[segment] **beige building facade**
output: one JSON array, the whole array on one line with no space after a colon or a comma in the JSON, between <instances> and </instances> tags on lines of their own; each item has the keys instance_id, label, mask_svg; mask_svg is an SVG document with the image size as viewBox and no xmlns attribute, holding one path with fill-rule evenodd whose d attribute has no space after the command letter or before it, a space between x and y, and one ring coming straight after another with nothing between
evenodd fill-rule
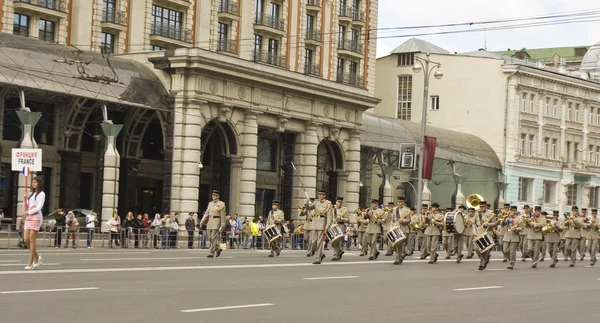
<instances>
[{"instance_id":1,"label":"beige building facade","mask_svg":"<svg viewBox=\"0 0 600 323\"><path fill-rule=\"evenodd\" d=\"M368 38L377 28L377 0L221 0L203 1L171 0L98 0L28 1L2 0L2 27L3 33L40 39L30 41L35 45L41 41L59 43L46 48L56 64L71 59L76 65L85 60L105 61L97 70L96 80L88 74L76 76L86 82L107 82L140 94L162 84L162 103L145 102L139 109L127 108L124 102L137 107L141 102L118 92L88 94L89 105L73 104L73 109L87 111L74 118L80 128L102 143L92 153L83 140L66 146L64 123L52 123L56 133L53 143L43 147L48 156L55 155L55 166L50 170L52 191L48 208L65 207L64 184L71 177L60 171L67 156L77 156L72 163L80 162L93 179L90 189L94 198L87 199L84 206L79 194L68 202L70 207L91 207L102 210L105 218L115 206L123 212L199 212L207 205L212 190L220 190L230 213L248 217L265 213L273 199L281 200L289 217L295 217L295 207L322 188L327 190L330 198L344 194L349 207L358 206L360 177L360 138L363 112L376 106L378 100L374 97L376 41ZM107 81L114 71L115 75L138 73L152 79L152 87L144 87L144 82L115 77ZM103 128L94 132L89 130L88 119L99 112ZM72 179L71 190L79 190L89 181ZM114 125L122 124L125 135L107 128L108 120ZM101 167L90 164L97 154L104 156ZM127 61L134 65L133 70L111 66L111 61L123 68ZM75 101L76 97L64 90L64 101ZM9 161L10 149L3 149L3 164ZM83 51L69 56L69 45ZM6 100L16 94L7 90ZM4 147L18 146L10 140ZM57 114L59 103L52 109ZM10 42L19 42L11 35Z\"/></svg>"}]
</instances>

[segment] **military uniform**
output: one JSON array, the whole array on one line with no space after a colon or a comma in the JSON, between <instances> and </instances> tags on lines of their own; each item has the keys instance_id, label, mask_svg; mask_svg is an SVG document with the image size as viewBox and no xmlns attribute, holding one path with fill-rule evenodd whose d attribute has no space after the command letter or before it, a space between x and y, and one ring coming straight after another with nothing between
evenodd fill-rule
<instances>
[{"instance_id":1,"label":"military uniform","mask_svg":"<svg viewBox=\"0 0 600 323\"><path fill-rule=\"evenodd\" d=\"M474 213L474 209L470 208L468 213L464 217L465 227L462 237L457 246L457 262L460 262L463 256L462 252L463 246L463 242L467 249L467 259L473 258L474 250L473 240L477 229L480 225L479 217Z\"/></svg>"},{"instance_id":2,"label":"military uniform","mask_svg":"<svg viewBox=\"0 0 600 323\"><path fill-rule=\"evenodd\" d=\"M414 249L414 242L415 232L410 228L410 224L412 220L412 214L409 208L405 206L398 206L393 209L392 213L394 216L394 220L400 229L407 237L405 243L403 243L407 253L412 253ZM394 249L397 250L397 248ZM398 254L397 257L398 260Z\"/></svg>"},{"instance_id":3,"label":"military uniform","mask_svg":"<svg viewBox=\"0 0 600 323\"><path fill-rule=\"evenodd\" d=\"M522 255L522 261L525 262L527 257L528 257L527 246L527 237L529 233L530 229L529 227L525 226L523 230L520 231L519 236L520 239L519 244L519 248ZM525 205L524 208L523 214L522 216L524 217L523 222L524 222L528 219L525 219L531 217L530 209L528 205Z\"/></svg>"},{"instance_id":4,"label":"military uniform","mask_svg":"<svg viewBox=\"0 0 600 323\"><path fill-rule=\"evenodd\" d=\"M314 198L311 198L309 202L307 200L302 210L303 215L307 217L303 228L303 242L306 247L307 251L307 257L313 256L312 239L312 219L314 215L314 210L310 210L310 205L314 202Z\"/></svg>"},{"instance_id":5,"label":"military uniform","mask_svg":"<svg viewBox=\"0 0 600 323\"><path fill-rule=\"evenodd\" d=\"M583 261L586 253L588 237L589 233L587 223L589 223L589 219L587 219L587 209L582 207L581 212L581 220L585 225L581 229L580 231L581 237L578 250L581 256L580 261Z\"/></svg>"},{"instance_id":6,"label":"military uniform","mask_svg":"<svg viewBox=\"0 0 600 323\"><path fill-rule=\"evenodd\" d=\"M507 226L507 231L503 238L503 245L504 256L508 258L509 264L508 269L513 269L516 262L516 252L520 242L521 238L521 233L525 227L525 219L521 216L516 215L516 207L511 208L511 213L506 220Z\"/></svg>"},{"instance_id":7,"label":"military uniform","mask_svg":"<svg viewBox=\"0 0 600 323\"><path fill-rule=\"evenodd\" d=\"M281 226L284 220L285 216L283 211L279 209L271 210L268 215L267 219L268 227L275 225L281 233ZM278 237L278 239L274 241L269 243L271 251L269 257L272 257L276 255L279 256L281 251L281 243L282 239ZM273 205L279 206L279 201L273 201Z\"/></svg>"},{"instance_id":8,"label":"military uniform","mask_svg":"<svg viewBox=\"0 0 600 323\"><path fill-rule=\"evenodd\" d=\"M552 229L545 233L544 239L547 246L547 250L552 260L550 267L553 269L558 261L558 252L560 241L560 231L562 231L558 225L558 219L559 211L553 211L554 219L550 221L553 225Z\"/></svg>"},{"instance_id":9,"label":"military uniform","mask_svg":"<svg viewBox=\"0 0 600 323\"><path fill-rule=\"evenodd\" d=\"M385 219L383 223L382 222L383 232L383 237L384 243L386 246L386 256L390 256L393 255L395 248L394 249L391 242L390 242L386 239L387 233L389 233L391 229L393 222L398 221L395 219L395 215L393 212L394 208L394 204L393 202L389 202L386 208L387 210L383 212L386 213Z\"/></svg>"},{"instance_id":10,"label":"military uniform","mask_svg":"<svg viewBox=\"0 0 600 323\"><path fill-rule=\"evenodd\" d=\"M334 225L336 225L341 229L344 234L346 233L346 226L349 222L349 216L347 208L343 206L337 207L337 205L333 207L333 221ZM344 240L343 238L331 243L334 250L334 254L332 260L336 261L341 259L344 252L341 248L341 245ZM343 202L343 197L338 197L337 201Z\"/></svg>"},{"instance_id":11,"label":"military uniform","mask_svg":"<svg viewBox=\"0 0 600 323\"><path fill-rule=\"evenodd\" d=\"M367 255L368 251L368 234L366 234L366 230L368 222L368 221L364 222L364 215L362 215L357 218L358 224L358 243L359 243L361 247L361 251L360 256L364 256Z\"/></svg>"},{"instance_id":12,"label":"military uniform","mask_svg":"<svg viewBox=\"0 0 600 323\"><path fill-rule=\"evenodd\" d=\"M424 232L427 238L427 242L430 256L430 260L429 263L432 264L436 262L438 257L437 250L438 245L439 241L439 237L441 233L440 227L444 226L443 225L443 216L436 208L436 212L430 213L428 225ZM432 207L438 208L439 204L433 202Z\"/></svg>"},{"instance_id":13,"label":"military uniform","mask_svg":"<svg viewBox=\"0 0 600 323\"><path fill-rule=\"evenodd\" d=\"M541 229L546 225L546 221L545 212L540 214L541 207L535 207L534 218L530 218L527 223L527 225L530 229L527 237L528 241L528 251L529 255L532 259L532 268L537 268L537 263L540 258L541 251L541 247L544 238Z\"/></svg>"},{"instance_id":14,"label":"military uniform","mask_svg":"<svg viewBox=\"0 0 600 323\"><path fill-rule=\"evenodd\" d=\"M377 243L379 235L382 233L381 228L381 224L386 220L386 216L383 210L377 207L371 207L368 211L366 218L362 223L367 223L367 225L365 233L368 238L367 242L370 249L370 255L369 260L377 259L380 253L379 254ZM378 203L377 200L373 200L371 204Z\"/></svg>"},{"instance_id":15,"label":"military uniform","mask_svg":"<svg viewBox=\"0 0 600 323\"><path fill-rule=\"evenodd\" d=\"M448 232L444 229L443 228L442 235L442 245L446 253L446 259L450 259L453 251L454 249L454 234ZM442 225L444 222L444 214L442 214ZM447 209L445 213L452 211Z\"/></svg>"},{"instance_id":16,"label":"military uniform","mask_svg":"<svg viewBox=\"0 0 600 323\"><path fill-rule=\"evenodd\" d=\"M464 235L467 234L470 230L472 235L472 228L466 225L466 223L465 222L465 227L463 233L463 234L454 233L454 249L456 253L457 257L457 263L460 263L463 257L462 251L464 246L466 236ZM466 222L465 207L461 205L457 208L457 213L459 213L463 215L463 220L465 220Z\"/></svg>"},{"instance_id":17,"label":"military uniform","mask_svg":"<svg viewBox=\"0 0 600 323\"><path fill-rule=\"evenodd\" d=\"M322 199L315 200L315 202L309 207L315 212L312 224L312 250L314 250L316 254L316 260L312 264L320 264L325 255L323 254L324 232L332 224L332 203L324 198L324 192L325 191L319 191L319 195L323 197Z\"/></svg>"},{"instance_id":18,"label":"military uniform","mask_svg":"<svg viewBox=\"0 0 600 323\"><path fill-rule=\"evenodd\" d=\"M478 211L476 216L479 218L482 227L478 227L477 236L482 235L480 234L486 233L489 237L493 237L493 233L496 228L497 224L495 216L489 209L485 211ZM483 253L479 251L479 248L475 248L475 251L478 255L480 259L480 271L486 268L488 263L491 256L489 250ZM485 201L481 201L479 205L485 204Z\"/></svg>"},{"instance_id":19,"label":"military uniform","mask_svg":"<svg viewBox=\"0 0 600 323\"><path fill-rule=\"evenodd\" d=\"M212 196L217 198L207 204L207 208L200 222L200 223L207 222L207 229L210 241L209 255L207 257L211 258L214 256L219 257L222 251L220 247L220 234L225 228L227 222L226 217L225 203L219 200L220 192L214 189Z\"/></svg>"},{"instance_id":20,"label":"military uniform","mask_svg":"<svg viewBox=\"0 0 600 323\"><path fill-rule=\"evenodd\" d=\"M391 225L391 229L398 228L406 235L410 228L408 224L410 223L410 212L404 212L402 216L397 218L393 221ZM407 254L407 250L405 245L408 240L408 237L407 239L397 243L393 248L397 255L393 265L398 265L402 263ZM400 210L406 207L396 207L393 211ZM392 214L396 214L394 211Z\"/></svg>"},{"instance_id":21,"label":"military uniform","mask_svg":"<svg viewBox=\"0 0 600 323\"><path fill-rule=\"evenodd\" d=\"M592 216L588 224L588 233L587 237L588 241L588 250L590 254L590 266L594 266L596 262L596 256L598 249L598 241L600 238L600 234L598 230L600 229L600 223L597 218L597 210L594 208L591 212Z\"/></svg>"},{"instance_id":22,"label":"military uniform","mask_svg":"<svg viewBox=\"0 0 600 323\"><path fill-rule=\"evenodd\" d=\"M580 218L574 216L570 216L567 220L563 221L563 225L565 230L565 236L566 240L565 249L566 257L570 258L571 262L570 267L574 267L576 262L576 256L579 242L581 238L581 234L580 230L583 224Z\"/></svg>"},{"instance_id":23,"label":"military uniform","mask_svg":"<svg viewBox=\"0 0 600 323\"><path fill-rule=\"evenodd\" d=\"M500 245L499 248L503 255L504 254L503 247L503 242L502 244L504 234L506 234L507 230L507 226L500 223L499 224L497 232L498 240ZM502 211L502 215L507 217L509 212L510 212L510 204L506 203L504 205L505 209ZM503 262L505 262L509 259L505 258L504 257Z\"/></svg>"}]
</instances>

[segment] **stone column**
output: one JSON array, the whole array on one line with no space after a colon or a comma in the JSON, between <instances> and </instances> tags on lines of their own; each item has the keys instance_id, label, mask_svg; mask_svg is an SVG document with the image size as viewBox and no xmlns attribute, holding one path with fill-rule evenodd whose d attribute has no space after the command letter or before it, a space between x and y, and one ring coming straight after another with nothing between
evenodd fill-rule
<instances>
[{"instance_id":1,"label":"stone column","mask_svg":"<svg viewBox=\"0 0 600 323\"><path fill-rule=\"evenodd\" d=\"M257 113L252 111L246 111L244 117L241 136L241 175L239 178L239 200L238 214L242 217L251 218L255 216L256 190L257 163L258 145L258 134Z\"/></svg>"},{"instance_id":2,"label":"stone column","mask_svg":"<svg viewBox=\"0 0 600 323\"><path fill-rule=\"evenodd\" d=\"M116 139L123 127L123 125L117 125L110 123L102 123L101 128L106 138L106 149L104 154L104 158L102 200L102 205L101 216L103 220L107 220L111 218L114 210L118 208L118 204L120 165L120 155L116 148Z\"/></svg>"},{"instance_id":3,"label":"stone column","mask_svg":"<svg viewBox=\"0 0 600 323\"><path fill-rule=\"evenodd\" d=\"M456 185L455 198L455 204L456 206L461 205L465 205L466 200L464 195L462 191L462 186L466 180L467 179L466 177L455 174L453 177L455 181Z\"/></svg>"},{"instance_id":4,"label":"stone column","mask_svg":"<svg viewBox=\"0 0 600 323\"><path fill-rule=\"evenodd\" d=\"M34 138L34 127L38 122L42 115L41 112L31 112L28 110L20 109L22 110L16 111L18 118L22 125L23 136L18 148L27 149L34 149L38 148ZM23 197L29 192L25 192L25 177L18 174L17 207L17 211L16 216L18 222L24 211L24 204ZM29 178L30 181L35 176L33 172ZM51 183L46 183L47 185L51 185ZM28 187L31 187L30 182ZM46 197L49 199L52 197Z\"/></svg>"},{"instance_id":5,"label":"stone column","mask_svg":"<svg viewBox=\"0 0 600 323\"><path fill-rule=\"evenodd\" d=\"M347 176L344 194L345 204L349 210L354 210L359 207L360 189L360 131L352 130L349 138L346 157L346 163L345 167Z\"/></svg>"},{"instance_id":6,"label":"stone column","mask_svg":"<svg viewBox=\"0 0 600 323\"><path fill-rule=\"evenodd\" d=\"M508 185L508 183L501 182L497 182L495 183L499 193L498 194L498 208L502 208L504 207L505 199L504 197L506 189Z\"/></svg>"},{"instance_id":7,"label":"stone column","mask_svg":"<svg viewBox=\"0 0 600 323\"><path fill-rule=\"evenodd\" d=\"M560 153L559 158L562 158L564 163L565 162L569 159L568 153L566 150L566 116L567 114L565 100L566 100L563 96L561 99L562 102L561 107L562 114L561 117L561 123L560 127L561 131L560 144Z\"/></svg>"},{"instance_id":8,"label":"stone column","mask_svg":"<svg viewBox=\"0 0 600 323\"><path fill-rule=\"evenodd\" d=\"M295 161L297 175L294 184L294 206L303 205L306 201L306 195L304 191L305 190L310 198L316 198L316 190L317 158L318 137L317 132L317 125L314 123L306 123L305 130L300 136L300 143L297 147L296 162ZM292 216L292 219L298 219L298 212ZM299 178L303 181L304 190L301 184Z\"/></svg>"},{"instance_id":9,"label":"stone column","mask_svg":"<svg viewBox=\"0 0 600 323\"><path fill-rule=\"evenodd\" d=\"M543 151L543 136L544 114L544 99L543 101L544 92L540 91L538 93L538 99L539 97L538 104L539 107L538 112L538 127L537 144L536 142L537 147L535 157L542 157Z\"/></svg>"},{"instance_id":10,"label":"stone column","mask_svg":"<svg viewBox=\"0 0 600 323\"><path fill-rule=\"evenodd\" d=\"M124 212L133 212L136 216L138 203L137 204L138 190L137 180L138 174L138 168L141 161L140 159L129 157L121 158L120 176L119 179L120 183L120 187L119 191L121 192L119 202L119 209Z\"/></svg>"},{"instance_id":11,"label":"stone column","mask_svg":"<svg viewBox=\"0 0 600 323\"><path fill-rule=\"evenodd\" d=\"M75 209L80 207L79 203L80 191L80 180L82 156L81 152L69 151L62 150L64 151L59 151L61 158L60 191L60 200L59 207L66 209Z\"/></svg>"},{"instance_id":12,"label":"stone column","mask_svg":"<svg viewBox=\"0 0 600 323\"><path fill-rule=\"evenodd\" d=\"M231 157L230 166L231 164L231 187L229 199L229 205L227 205L227 214L232 216L238 213L238 215L243 216L239 214L240 208L241 182L243 171L242 167L243 161L243 157Z\"/></svg>"},{"instance_id":13,"label":"stone column","mask_svg":"<svg viewBox=\"0 0 600 323\"><path fill-rule=\"evenodd\" d=\"M583 146L581 150L584 151L581 161L585 164L589 164L590 160L590 151L588 150L588 146L589 120L590 116L589 115L589 109L586 109L584 105L583 110L584 115L583 126Z\"/></svg>"}]
</instances>

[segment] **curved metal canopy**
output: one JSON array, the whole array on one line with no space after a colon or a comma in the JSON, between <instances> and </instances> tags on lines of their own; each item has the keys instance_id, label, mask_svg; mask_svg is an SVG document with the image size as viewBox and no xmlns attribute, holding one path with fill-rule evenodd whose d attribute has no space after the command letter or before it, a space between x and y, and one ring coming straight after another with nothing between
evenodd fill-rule
<instances>
[{"instance_id":1,"label":"curved metal canopy","mask_svg":"<svg viewBox=\"0 0 600 323\"><path fill-rule=\"evenodd\" d=\"M446 160L497 169L502 169L502 165L497 155L491 147L483 140L473 135L439 128L431 126L427 126L427 136L436 137L436 148L435 157ZM361 145L388 150L398 151L401 143L417 143L420 135L420 123L376 116L371 113L365 112L363 115L363 129L364 131L361 135Z\"/></svg>"},{"instance_id":2,"label":"curved metal canopy","mask_svg":"<svg viewBox=\"0 0 600 323\"><path fill-rule=\"evenodd\" d=\"M166 101L168 93L161 81L151 69L138 62L118 57L110 57L110 67L107 60L99 53L80 51L72 47L5 33L0 33L0 82L26 88L30 88L94 99L96 100L155 109L163 109L167 108Z\"/></svg>"}]
</instances>

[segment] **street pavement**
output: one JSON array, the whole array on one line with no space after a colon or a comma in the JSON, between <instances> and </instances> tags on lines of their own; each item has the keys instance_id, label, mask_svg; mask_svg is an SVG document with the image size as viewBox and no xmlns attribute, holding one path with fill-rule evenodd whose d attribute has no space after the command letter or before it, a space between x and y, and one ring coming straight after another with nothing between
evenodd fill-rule
<instances>
[{"instance_id":1,"label":"street pavement","mask_svg":"<svg viewBox=\"0 0 600 323\"><path fill-rule=\"evenodd\" d=\"M206 250L100 249L41 249L44 263L40 270L28 272L23 270L26 259L26 250L0 250L0 306L2 322L144 322L261 322L369 322L379 321L416 322L530 322L535 320L547 323L569 321L588 322L597 321L597 295L600 285L600 272L598 267L589 267L589 260L577 262L576 268L569 268L568 263L560 260L558 268L550 269L548 259L533 270L530 261L517 263L514 270L508 270L496 252L485 272L477 271L478 260L463 260L461 264L442 259L433 265L409 256L401 266L392 265L394 257L381 256L375 261L369 261L354 251L346 252L341 262L331 262L331 251L326 251L327 257L321 265L312 265L313 257L307 258L304 251L283 250L280 257L268 258L268 251L244 250L225 250L219 258L208 259Z\"/></svg>"}]
</instances>

